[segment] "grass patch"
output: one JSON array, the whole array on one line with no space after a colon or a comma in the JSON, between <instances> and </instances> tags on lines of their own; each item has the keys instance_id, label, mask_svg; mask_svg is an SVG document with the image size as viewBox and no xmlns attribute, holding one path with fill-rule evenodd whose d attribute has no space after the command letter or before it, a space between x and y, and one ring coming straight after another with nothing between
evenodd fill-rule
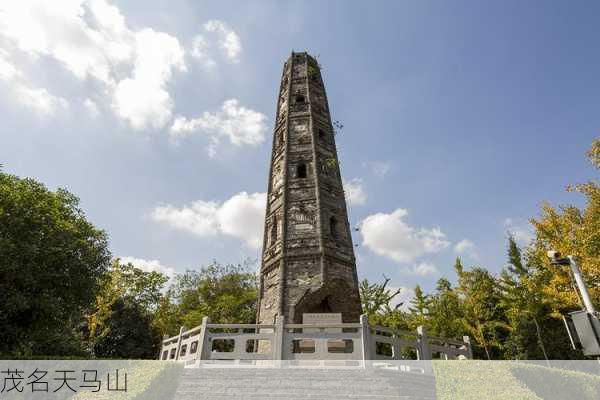
<instances>
[{"instance_id":1,"label":"grass patch","mask_svg":"<svg viewBox=\"0 0 600 400\"><path fill-rule=\"evenodd\" d=\"M458 399L471 400L489 399L494 400L506 399L517 400L561 399L596 400L600 398L600 377L591 373L570 370L561 368L557 365L550 367L525 362L507 361L433 361L433 367L436 378L437 399L454 400Z\"/></svg>"},{"instance_id":2,"label":"grass patch","mask_svg":"<svg viewBox=\"0 0 600 400\"><path fill-rule=\"evenodd\" d=\"M474 361L454 361L432 361L434 371L436 379L436 390L438 399L449 400L479 400L483 399L490 400L540 400L536 394L523 385L521 381L512 374L508 363L502 362Z\"/></svg>"}]
</instances>

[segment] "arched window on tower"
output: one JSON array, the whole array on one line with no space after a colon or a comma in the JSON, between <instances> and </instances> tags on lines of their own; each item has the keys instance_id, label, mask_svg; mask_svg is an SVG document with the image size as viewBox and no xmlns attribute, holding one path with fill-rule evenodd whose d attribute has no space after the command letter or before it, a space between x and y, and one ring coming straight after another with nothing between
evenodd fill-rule
<instances>
[{"instance_id":1,"label":"arched window on tower","mask_svg":"<svg viewBox=\"0 0 600 400\"><path fill-rule=\"evenodd\" d=\"M301 178L302 179L307 177L307 169L306 164L302 163L301 163L297 165L296 174L297 178Z\"/></svg>"},{"instance_id":2,"label":"arched window on tower","mask_svg":"<svg viewBox=\"0 0 600 400\"><path fill-rule=\"evenodd\" d=\"M319 128L318 131L318 136L320 140L323 140L325 137L325 131L323 129Z\"/></svg>"},{"instance_id":3,"label":"arched window on tower","mask_svg":"<svg viewBox=\"0 0 600 400\"><path fill-rule=\"evenodd\" d=\"M295 103L300 104L305 103L305 99L304 95L296 95L295 98Z\"/></svg>"},{"instance_id":4,"label":"arched window on tower","mask_svg":"<svg viewBox=\"0 0 600 400\"><path fill-rule=\"evenodd\" d=\"M338 222L336 217L335 216L331 216L329 220L330 235L335 238L339 237L338 236Z\"/></svg>"}]
</instances>

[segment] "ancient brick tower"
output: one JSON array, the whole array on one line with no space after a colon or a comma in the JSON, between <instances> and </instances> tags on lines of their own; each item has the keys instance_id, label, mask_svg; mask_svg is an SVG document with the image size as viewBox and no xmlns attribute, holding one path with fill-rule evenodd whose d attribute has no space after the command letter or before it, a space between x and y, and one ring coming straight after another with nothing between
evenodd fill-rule
<instances>
[{"instance_id":1,"label":"ancient brick tower","mask_svg":"<svg viewBox=\"0 0 600 400\"><path fill-rule=\"evenodd\" d=\"M317 61L306 53L293 53L284 66L277 108L269 181L259 293L258 323L273 323L276 315L284 315L288 322L302 323L302 313L342 313L343 322L358 322L361 311L355 260L331 119L324 86Z\"/></svg>"}]
</instances>

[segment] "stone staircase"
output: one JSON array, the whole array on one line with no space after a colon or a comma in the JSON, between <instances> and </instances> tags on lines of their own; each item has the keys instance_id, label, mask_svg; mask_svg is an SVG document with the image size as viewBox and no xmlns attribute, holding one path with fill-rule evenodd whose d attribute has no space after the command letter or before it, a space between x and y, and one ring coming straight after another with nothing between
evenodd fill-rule
<instances>
[{"instance_id":1,"label":"stone staircase","mask_svg":"<svg viewBox=\"0 0 600 400\"><path fill-rule=\"evenodd\" d=\"M336 368L276 368L242 367L235 368L201 367L199 368L185 368L175 396L176 400L218 399L333 399L406 400L410 399L421 400L436 398L434 375L373 367L348 369Z\"/></svg>"}]
</instances>

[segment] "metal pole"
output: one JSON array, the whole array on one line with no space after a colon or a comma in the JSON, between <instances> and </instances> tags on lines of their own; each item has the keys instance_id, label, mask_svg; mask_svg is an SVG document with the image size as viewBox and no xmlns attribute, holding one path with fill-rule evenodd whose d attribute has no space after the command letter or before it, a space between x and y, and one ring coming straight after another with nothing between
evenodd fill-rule
<instances>
[{"instance_id":1,"label":"metal pole","mask_svg":"<svg viewBox=\"0 0 600 400\"><path fill-rule=\"evenodd\" d=\"M587 312L595 315L596 312L590 296L586 285L581 274L579 267L573 256L568 256L569 263L577 285L583 301Z\"/></svg>"}]
</instances>

